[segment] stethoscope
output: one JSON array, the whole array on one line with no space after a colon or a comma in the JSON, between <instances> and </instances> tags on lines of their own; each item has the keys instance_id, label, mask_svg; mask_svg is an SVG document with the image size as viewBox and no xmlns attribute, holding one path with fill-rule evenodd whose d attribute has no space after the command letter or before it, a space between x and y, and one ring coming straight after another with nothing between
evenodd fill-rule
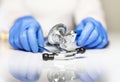
<instances>
[{"instance_id":1,"label":"stethoscope","mask_svg":"<svg viewBox=\"0 0 120 82\"><path fill-rule=\"evenodd\" d=\"M45 47L43 48L45 52L42 54L43 61L44 60L56 60L54 59L60 60L64 59L65 60L71 59L84 57L83 53L87 50L83 47L80 47L76 46L76 39L75 41L77 34L73 31L72 31L68 33L66 33L66 27L65 25L60 23L61 24L55 24L57 25L53 26L53 28L49 31L48 36L45 43L46 46L51 46L56 48L56 50L50 50Z\"/></svg>"}]
</instances>

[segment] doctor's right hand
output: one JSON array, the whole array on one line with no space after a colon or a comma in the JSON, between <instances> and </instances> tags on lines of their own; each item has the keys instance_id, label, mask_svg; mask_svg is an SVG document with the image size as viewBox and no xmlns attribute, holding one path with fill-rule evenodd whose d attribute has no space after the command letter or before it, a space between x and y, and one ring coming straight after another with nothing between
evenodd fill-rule
<instances>
[{"instance_id":1,"label":"doctor's right hand","mask_svg":"<svg viewBox=\"0 0 120 82\"><path fill-rule=\"evenodd\" d=\"M42 47L44 47L44 40L43 33L41 27L37 21L36 21L34 17L30 16L23 16L25 17L21 17L16 20L14 24L11 28L9 32L9 42L10 44L14 49L27 51L36 53L37 52L41 52L44 50L39 48Z\"/></svg>"}]
</instances>

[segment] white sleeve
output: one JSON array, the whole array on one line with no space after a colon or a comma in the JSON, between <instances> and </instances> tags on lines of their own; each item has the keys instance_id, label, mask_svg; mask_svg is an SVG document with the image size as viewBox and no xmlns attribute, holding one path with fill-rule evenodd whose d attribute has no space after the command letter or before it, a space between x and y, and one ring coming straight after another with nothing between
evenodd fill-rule
<instances>
[{"instance_id":1,"label":"white sleeve","mask_svg":"<svg viewBox=\"0 0 120 82\"><path fill-rule=\"evenodd\" d=\"M102 8L101 1L99 0L78 0L78 1L74 15L75 19L75 21L76 25L80 23L80 21L87 17L92 17L97 20L101 22L104 27L106 28L106 24L105 19L104 12Z\"/></svg>"},{"instance_id":2,"label":"white sleeve","mask_svg":"<svg viewBox=\"0 0 120 82\"><path fill-rule=\"evenodd\" d=\"M1 0L0 9L0 30L9 30L9 29L13 23L18 17L26 15L29 15L29 13L28 13L23 5L22 0Z\"/></svg>"}]
</instances>

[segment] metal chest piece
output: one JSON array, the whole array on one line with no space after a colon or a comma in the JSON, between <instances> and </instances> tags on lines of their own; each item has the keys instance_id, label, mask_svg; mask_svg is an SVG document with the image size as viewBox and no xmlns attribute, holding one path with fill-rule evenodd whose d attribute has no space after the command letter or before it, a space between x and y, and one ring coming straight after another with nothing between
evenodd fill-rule
<instances>
[{"instance_id":1,"label":"metal chest piece","mask_svg":"<svg viewBox=\"0 0 120 82\"><path fill-rule=\"evenodd\" d=\"M76 45L76 36L77 34L73 31L72 31L68 33L66 33L66 26L63 24L58 24L56 25L50 30L48 34L47 43L45 43L49 46L52 46L58 49L56 50L51 51L47 49L45 48L48 52L49 51L49 53L43 53L43 60L52 60L56 59L60 60L65 59L69 59L78 58L78 57L76 54L82 53L80 54L83 54L84 53L86 49L84 47L80 47ZM79 58L81 57L83 57L83 55L79 55L79 57Z\"/></svg>"},{"instance_id":2,"label":"metal chest piece","mask_svg":"<svg viewBox=\"0 0 120 82\"><path fill-rule=\"evenodd\" d=\"M66 31L66 26L62 24L58 24L56 25L49 31L48 38L48 42L51 44L55 44L59 45L60 48L66 50L70 51L71 50L78 48L77 47L75 42L76 34L74 31L71 31L71 32L67 34Z\"/></svg>"}]
</instances>

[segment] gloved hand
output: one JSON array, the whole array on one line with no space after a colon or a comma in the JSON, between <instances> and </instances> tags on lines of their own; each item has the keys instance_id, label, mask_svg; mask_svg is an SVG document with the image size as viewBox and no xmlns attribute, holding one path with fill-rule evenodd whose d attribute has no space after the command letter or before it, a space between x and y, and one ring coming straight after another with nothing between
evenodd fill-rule
<instances>
[{"instance_id":1,"label":"gloved hand","mask_svg":"<svg viewBox=\"0 0 120 82\"><path fill-rule=\"evenodd\" d=\"M43 33L41 27L37 21L31 16L23 16L25 17L21 17L16 20L14 24L11 28L9 32L9 42L11 46L15 49L28 51L33 52L41 52L44 50L39 47L44 47L44 42Z\"/></svg>"},{"instance_id":2,"label":"gloved hand","mask_svg":"<svg viewBox=\"0 0 120 82\"><path fill-rule=\"evenodd\" d=\"M107 32L104 28L100 22L90 17L89 17L87 18L86 18L79 24L78 25L75 30L75 31L77 34L76 40L77 44L77 46L83 46L87 48L99 48L97 49L102 48L103 48L107 46L108 42L108 37Z\"/></svg>"}]
</instances>

